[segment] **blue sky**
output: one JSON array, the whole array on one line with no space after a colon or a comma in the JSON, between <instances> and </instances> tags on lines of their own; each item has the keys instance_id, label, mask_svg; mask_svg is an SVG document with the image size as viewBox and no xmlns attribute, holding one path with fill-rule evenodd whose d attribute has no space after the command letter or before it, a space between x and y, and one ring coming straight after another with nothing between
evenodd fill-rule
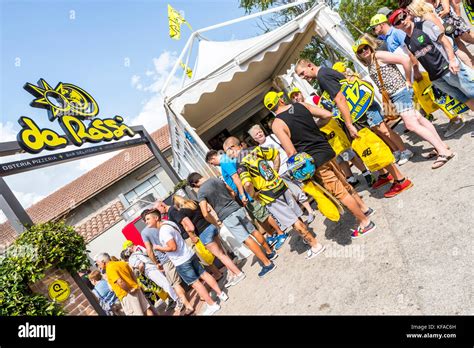
<instances>
[{"instance_id":1,"label":"blue sky","mask_svg":"<svg viewBox=\"0 0 474 348\"><path fill-rule=\"evenodd\" d=\"M98 102L100 109L99 117L110 117L118 114L123 116L128 124L144 124L150 132L165 124L166 120L159 91L171 68L190 34L188 26L182 26L182 37L180 41L170 40L168 33L167 3L183 13L195 30L245 15L237 0L192 1L130 0L126 1L116 0L46 1L0 0L1 52L0 123L0 141L13 140L20 129L17 121L20 116L31 116L39 125L59 130L57 126L48 121L46 111L28 106L33 97L21 87L27 82L36 83L39 78L44 78L53 88L59 81L75 84L89 92ZM79 176L104 160L104 156L93 158L8 177L7 182L24 205L28 206ZM212 40L224 41L252 37L262 33L254 20L205 34ZM13 158L1 158L1 163L26 157L17 156Z\"/></svg>"}]
</instances>

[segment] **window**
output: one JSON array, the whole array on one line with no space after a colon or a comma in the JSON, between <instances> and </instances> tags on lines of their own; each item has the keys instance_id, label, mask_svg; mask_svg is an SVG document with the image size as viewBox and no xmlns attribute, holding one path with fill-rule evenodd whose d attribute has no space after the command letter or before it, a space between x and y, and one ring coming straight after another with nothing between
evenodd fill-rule
<instances>
[{"instance_id":1,"label":"window","mask_svg":"<svg viewBox=\"0 0 474 348\"><path fill-rule=\"evenodd\" d=\"M124 196L128 203L131 205L141 199L147 200L151 202L160 198L165 198L167 192L161 183L156 175L154 175L137 186L132 190L125 194Z\"/></svg>"}]
</instances>

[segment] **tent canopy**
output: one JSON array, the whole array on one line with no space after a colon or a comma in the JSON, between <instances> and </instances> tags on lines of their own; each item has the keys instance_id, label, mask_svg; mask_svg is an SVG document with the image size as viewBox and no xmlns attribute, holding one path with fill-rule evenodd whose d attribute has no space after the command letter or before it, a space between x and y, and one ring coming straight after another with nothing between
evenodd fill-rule
<instances>
[{"instance_id":1,"label":"tent canopy","mask_svg":"<svg viewBox=\"0 0 474 348\"><path fill-rule=\"evenodd\" d=\"M170 126L181 129L171 132L175 150L189 148L188 156L191 156L192 148L198 147L198 157L207 152L207 147L201 138L208 139L229 126L240 123L263 108L263 96L272 87L273 79L277 76L285 73L296 60L300 53L315 35L332 48L354 62L358 71L364 70L356 60L351 48L353 41L338 14L333 11L323 2L314 4L310 9L284 25L254 38L224 42L210 41L201 38L192 79L177 92L167 96L167 84L163 89L166 109ZM196 35L191 37L181 55L180 61L189 47L189 43L200 36ZM180 134L184 134L186 139L179 139Z\"/></svg>"}]
</instances>

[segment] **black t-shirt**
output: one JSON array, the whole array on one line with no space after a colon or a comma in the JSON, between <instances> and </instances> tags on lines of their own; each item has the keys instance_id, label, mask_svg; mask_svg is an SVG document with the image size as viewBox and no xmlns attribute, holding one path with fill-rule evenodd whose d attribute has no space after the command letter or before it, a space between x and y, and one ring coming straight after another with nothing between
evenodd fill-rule
<instances>
[{"instance_id":1,"label":"black t-shirt","mask_svg":"<svg viewBox=\"0 0 474 348\"><path fill-rule=\"evenodd\" d=\"M182 208L176 211L179 213L175 216L179 219L179 225L185 217L189 218L193 224L195 228L195 234L199 236L210 224L203 216L200 209L199 204L196 210L194 210L186 208Z\"/></svg>"},{"instance_id":2,"label":"black t-shirt","mask_svg":"<svg viewBox=\"0 0 474 348\"><path fill-rule=\"evenodd\" d=\"M180 222L184 217L181 216L180 211L175 208L174 206L170 206L167 216L169 221L171 221L177 224L180 230L181 236L185 239L189 238L189 236L185 229L183 227Z\"/></svg>"},{"instance_id":3,"label":"black t-shirt","mask_svg":"<svg viewBox=\"0 0 474 348\"><path fill-rule=\"evenodd\" d=\"M407 34L404 41L408 48L419 61L428 73L431 81L437 80L444 75L449 72L449 64L448 62L432 39L439 36L437 36L438 29L435 24L427 22L416 22L411 38Z\"/></svg>"},{"instance_id":4,"label":"black t-shirt","mask_svg":"<svg viewBox=\"0 0 474 348\"><path fill-rule=\"evenodd\" d=\"M342 80L346 77L341 73L331 68L321 67L318 72L316 78L321 89L329 94L332 100L333 100L340 91L342 86L340 82Z\"/></svg>"},{"instance_id":5,"label":"black t-shirt","mask_svg":"<svg viewBox=\"0 0 474 348\"><path fill-rule=\"evenodd\" d=\"M321 132L314 119L310 111L303 105L299 103L295 103L287 110L277 115L277 117L286 123L291 133L291 140L298 152L305 152L311 155L315 162L316 167L318 167L335 157L336 154L329 144L324 133Z\"/></svg>"}]
</instances>

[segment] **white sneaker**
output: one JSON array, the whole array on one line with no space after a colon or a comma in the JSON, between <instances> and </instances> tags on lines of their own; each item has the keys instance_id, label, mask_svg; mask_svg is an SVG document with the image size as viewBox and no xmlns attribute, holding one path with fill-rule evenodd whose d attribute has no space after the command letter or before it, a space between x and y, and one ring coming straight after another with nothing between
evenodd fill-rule
<instances>
[{"instance_id":1,"label":"white sneaker","mask_svg":"<svg viewBox=\"0 0 474 348\"><path fill-rule=\"evenodd\" d=\"M307 260L311 259L315 257L325 250L325 246L324 246L321 244L319 242L315 248L311 247L307 252L307 255L305 259Z\"/></svg>"},{"instance_id":2,"label":"white sneaker","mask_svg":"<svg viewBox=\"0 0 474 348\"><path fill-rule=\"evenodd\" d=\"M404 150L406 151L401 152L400 156L398 162L397 160L398 165L402 165L408 162L414 155L414 153L408 149Z\"/></svg>"},{"instance_id":3,"label":"white sneaker","mask_svg":"<svg viewBox=\"0 0 474 348\"><path fill-rule=\"evenodd\" d=\"M218 299L219 298L221 302L225 302L227 301L229 297L228 296L225 292L222 291L220 295L218 295Z\"/></svg>"},{"instance_id":4,"label":"white sneaker","mask_svg":"<svg viewBox=\"0 0 474 348\"><path fill-rule=\"evenodd\" d=\"M221 309L220 305L216 303L213 305L207 305L206 309L203 311L201 315L207 316L211 316L212 315Z\"/></svg>"},{"instance_id":5,"label":"white sneaker","mask_svg":"<svg viewBox=\"0 0 474 348\"><path fill-rule=\"evenodd\" d=\"M400 159L401 153L400 151L397 151L393 152L393 154L395 158L395 161L397 164Z\"/></svg>"},{"instance_id":6,"label":"white sneaker","mask_svg":"<svg viewBox=\"0 0 474 348\"><path fill-rule=\"evenodd\" d=\"M246 278L246 274L242 272L240 274L233 277L232 281L229 286L229 287L232 286L237 285L238 283Z\"/></svg>"},{"instance_id":7,"label":"white sneaker","mask_svg":"<svg viewBox=\"0 0 474 348\"><path fill-rule=\"evenodd\" d=\"M231 272L229 272L227 277L226 279L226 283L224 285L225 288L228 288L233 285L235 277Z\"/></svg>"}]
</instances>

